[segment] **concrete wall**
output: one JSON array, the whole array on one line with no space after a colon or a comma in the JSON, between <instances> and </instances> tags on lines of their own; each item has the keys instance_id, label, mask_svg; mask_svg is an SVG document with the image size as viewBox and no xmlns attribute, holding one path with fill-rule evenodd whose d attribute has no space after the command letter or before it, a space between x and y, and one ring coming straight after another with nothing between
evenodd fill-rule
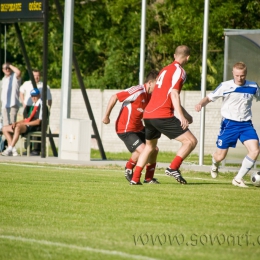
<instances>
[{"instance_id":1,"label":"concrete wall","mask_svg":"<svg viewBox=\"0 0 260 260\"><path fill-rule=\"evenodd\" d=\"M118 137L115 132L115 122L121 106L121 105L118 101L111 114L111 123L105 126L102 122L102 118L111 95L119 91L117 90L107 90L101 91L98 89L87 89L87 93L101 138L105 151L118 152L127 151L122 141ZM210 104L206 107L205 126L204 154L211 154L215 149L215 144L219 129L221 118L220 111L222 99L220 99L215 102ZM197 104L201 98L201 94L200 91L181 91L181 101L186 110L193 116L193 124L190 125L190 129L200 142L200 135L201 113L196 112L194 109L195 104ZM73 89L71 95L71 118L80 119L89 119L88 113L80 89ZM50 116L50 128L53 133L59 133L60 119L60 103L61 89L52 89L53 103ZM170 140L163 135L159 140L158 144L160 151L171 151L176 152L180 146L179 142L172 140ZM231 158L238 159L244 156L246 152L242 144L238 141L237 149L230 149L227 159ZM260 135L260 122L259 118L260 102L254 102L253 107L253 123L259 135ZM98 147L95 139L91 139L91 148L98 149ZM200 143L199 142L193 153L199 153ZM19 111L18 119L22 119L22 107ZM55 140L58 147L58 139Z\"/></svg>"},{"instance_id":2,"label":"concrete wall","mask_svg":"<svg viewBox=\"0 0 260 260\"><path fill-rule=\"evenodd\" d=\"M95 118L105 151L118 152L127 151L122 141L118 137L115 132L115 122L121 106L121 105L118 101L111 114L111 123L105 126L102 122L102 118L106 109L106 107L111 96L119 90L106 90L102 91L94 89L88 89L87 93ZM205 146L204 150L205 154L211 154L215 149L215 144L219 129L221 119L220 110L222 100L220 99L215 102L210 104L206 107L205 126ZM181 101L186 110L193 116L193 124L190 125L190 129L199 141L200 135L200 121L201 113L196 112L194 109L195 104L201 99L201 95L200 91L181 91ZM77 90L72 90L71 99L71 118L82 119L89 119L88 115L81 92L78 88ZM60 89L52 89L53 101L53 105L51 111L50 122L50 126L53 133L59 133L60 115ZM172 140L170 140L163 135L159 140L158 145L161 151L171 151L175 152L180 146L179 142ZM253 107L253 123L260 134L260 120L257 111L260 111L260 102L254 102ZM245 150L242 144L238 144L238 149L230 149L229 156L239 156L245 154ZM97 149L98 147L95 139L92 139L91 147ZM199 142L196 148L195 147L194 153L199 153Z\"/></svg>"}]
</instances>

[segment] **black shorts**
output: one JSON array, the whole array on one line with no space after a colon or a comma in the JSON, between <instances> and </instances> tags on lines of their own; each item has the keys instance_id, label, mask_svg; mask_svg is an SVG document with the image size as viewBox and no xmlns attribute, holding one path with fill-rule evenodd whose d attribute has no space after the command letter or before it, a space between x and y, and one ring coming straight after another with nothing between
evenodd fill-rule
<instances>
[{"instance_id":1,"label":"black shorts","mask_svg":"<svg viewBox=\"0 0 260 260\"><path fill-rule=\"evenodd\" d=\"M150 119L144 119L145 127L145 132L146 140L159 139L161 136L162 133L170 139L174 139L181 135L187 131L188 131L188 127L184 130L182 129L181 124L179 119L175 117L171 117L173 118Z\"/></svg>"},{"instance_id":2,"label":"black shorts","mask_svg":"<svg viewBox=\"0 0 260 260\"><path fill-rule=\"evenodd\" d=\"M25 133L22 134L26 134L30 132L41 131L41 126L32 126L26 125L27 129Z\"/></svg>"},{"instance_id":3,"label":"black shorts","mask_svg":"<svg viewBox=\"0 0 260 260\"><path fill-rule=\"evenodd\" d=\"M118 137L124 142L126 146L129 151L129 152L133 153L137 148L139 146L144 143L145 143L145 129L141 130L143 131L138 132L134 132L118 133Z\"/></svg>"}]
</instances>

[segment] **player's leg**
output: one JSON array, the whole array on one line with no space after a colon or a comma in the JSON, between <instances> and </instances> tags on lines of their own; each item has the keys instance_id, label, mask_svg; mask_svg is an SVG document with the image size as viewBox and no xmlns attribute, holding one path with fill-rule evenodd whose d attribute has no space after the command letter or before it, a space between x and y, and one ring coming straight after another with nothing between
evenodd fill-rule
<instances>
[{"instance_id":1,"label":"player's leg","mask_svg":"<svg viewBox=\"0 0 260 260\"><path fill-rule=\"evenodd\" d=\"M158 149L157 146L157 142L161 135L161 133L154 127L153 122L155 120L145 119L144 118L145 128L145 139L146 139L145 143L146 143L144 148L138 159L138 161L133 174L133 177L130 183L131 185L141 184L140 180L142 172L142 171L144 167L148 161L150 155L151 155L150 162L156 163L157 154L152 154Z\"/></svg>"},{"instance_id":2,"label":"player's leg","mask_svg":"<svg viewBox=\"0 0 260 260\"><path fill-rule=\"evenodd\" d=\"M175 156L170 165L165 171L166 175L173 177L180 183L182 184L186 184L187 182L182 176L179 170L180 166L181 166L182 162L192 150L196 147L197 141L197 140L193 134L188 130L190 129L182 129L181 124L179 119L175 117L171 117L173 118L159 119L155 120L154 124L155 124L157 129L163 134L167 136L170 139L174 139L182 143L182 145Z\"/></svg>"},{"instance_id":3,"label":"player's leg","mask_svg":"<svg viewBox=\"0 0 260 260\"><path fill-rule=\"evenodd\" d=\"M187 131L181 135L175 138L175 140L176 140L182 143L182 144L179 150L178 150L176 155L181 157L183 160L193 151L197 144L197 140L195 136L188 130L189 131Z\"/></svg>"},{"instance_id":4,"label":"player's leg","mask_svg":"<svg viewBox=\"0 0 260 260\"><path fill-rule=\"evenodd\" d=\"M143 169L146 164L151 153L156 149L157 145L157 140L159 139L155 139L151 140L146 140L146 143L144 148L138 159L138 161L134 171L132 179L130 183L131 185L141 184L140 180L142 172Z\"/></svg>"},{"instance_id":5,"label":"player's leg","mask_svg":"<svg viewBox=\"0 0 260 260\"><path fill-rule=\"evenodd\" d=\"M137 162L139 156L145 146L144 141L145 143L145 135L144 131L142 131L137 133L133 132L122 133L118 134L119 138L124 142L128 150L131 154L131 155L130 159L126 162L125 169L125 178L130 182L132 178L133 172L133 170Z\"/></svg>"},{"instance_id":6,"label":"player's leg","mask_svg":"<svg viewBox=\"0 0 260 260\"><path fill-rule=\"evenodd\" d=\"M221 161L224 160L227 154L228 150L228 147L227 149L223 149L217 148L215 152L213 153L212 158L211 174L212 178L216 178L218 176L218 172L219 166Z\"/></svg>"},{"instance_id":7,"label":"player's leg","mask_svg":"<svg viewBox=\"0 0 260 260\"><path fill-rule=\"evenodd\" d=\"M177 152L175 157L172 161L170 165L166 170L167 175L175 177L176 180L182 184L186 184L187 183L185 179L182 176L179 170L180 167L184 159L193 151L197 144L197 140L195 136L188 130L174 139L178 141L182 144L180 148Z\"/></svg>"},{"instance_id":8,"label":"player's leg","mask_svg":"<svg viewBox=\"0 0 260 260\"><path fill-rule=\"evenodd\" d=\"M258 157L260 152L259 147L259 140L248 140L243 143L244 144L248 151L247 157L248 156L252 160L256 161Z\"/></svg>"},{"instance_id":9,"label":"player's leg","mask_svg":"<svg viewBox=\"0 0 260 260\"><path fill-rule=\"evenodd\" d=\"M146 166L146 171L145 176L144 183L155 184L159 184L159 182L155 177L154 179L154 175L156 167L157 156L159 151L158 147L156 147L155 150L152 151L148 159Z\"/></svg>"},{"instance_id":10,"label":"player's leg","mask_svg":"<svg viewBox=\"0 0 260 260\"><path fill-rule=\"evenodd\" d=\"M145 146L144 142L143 144L142 142L131 155L130 159L127 162L125 166L125 178L130 182L132 178L133 174L134 167L135 167L138 160L139 156L143 150Z\"/></svg>"},{"instance_id":11,"label":"player's leg","mask_svg":"<svg viewBox=\"0 0 260 260\"><path fill-rule=\"evenodd\" d=\"M139 157L145 146L145 129L142 130L142 131L135 133L131 133L128 138L128 144L125 145L127 145L129 150L134 150L132 153L131 157L127 163L126 165L126 169L131 169L131 174L133 173L133 170L136 164ZM129 181L131 180L132 176L132 174L131 177Z\"/></svg>"},{"instance_id":12,"label":"player's leg","mask_svg":"<svg viewBox=\"0 0 260 260\"><path fill-rule=\"evenodd\" d=\"M7 125L2 128L3 135L5 136L5 137L7 141L8 146L2 153L3 156L12 156L12 149L7 149L11 146L13 133L12 125Z\"/></svg>"},{"instance_id":13,"label":"player's leg","mask_svg":"<svg viewBox=\"0 0 260 260\"><path fill-rule=\"evenodd\" d=\"M243 132L240 137L240 141L243 143L246 148L248 152L244 159L243 159L241 167L238 172L238 173L235 177L232 182L233 185L241 187L247 187L244 183L243 178L250 170L254 165L256 161L260 151L259 148L259 142L257 134L255 130L251 124L249 123L247 127ZM243 124L247 126L247 123Z\"/></svg>"},{"instance_id":14,"label":"player's leg","mask_svg":"<svg viewBox=\"0 0 260 260\"><path fill-rule=\"evenodd\" d=\"M218 176L218 172L219 166L222 160L224 160L228 152L229 148L230 147L231 147L235 148L236 146L237 141L239 137L239 133L240 131L239 127L235 121L231 121L231 120L226 119L221 122L220 131L218 135L216 143L217 147L216 151L213 153L212 158L211 174L212 178L216 178Z\"/></svg>"},{"instance_id":15,"label":"player's leg","mask_svg":"<svg viewBox=\"0 0 260 260\"><path fill-rule=\"evenodd\" d=\"M143 144L141 144L135 151L131 153L131 157L129 159L126 164L126 168L133 170L136 164L140 154L144 148L145 145Z\"/></svg>"}]
</instances>

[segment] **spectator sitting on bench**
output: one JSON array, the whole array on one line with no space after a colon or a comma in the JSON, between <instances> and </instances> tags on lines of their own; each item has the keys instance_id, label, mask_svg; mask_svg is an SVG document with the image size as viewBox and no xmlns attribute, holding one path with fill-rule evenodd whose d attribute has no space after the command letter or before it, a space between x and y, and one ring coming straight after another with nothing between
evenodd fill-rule
<instances>
[{"instance_id":1,"label":"spectator sitting on bench","mask_svg":"<svg viewBox=\"0 0 260 260\"><path fill-rule=\"evenodd\" d=\"M42 101L40 97L40 91L36 88L32 90L31 90L30 94L33 102L32 108L28 115L28 118L26 118L20 121L7 126L2 127L2 131L8 143L8 146L6 150L2 152L3 157L4 156L17 156L18 154L16 150L15 145L17 142L19 138L20 134L25 134L29 132L38 131L41 129L42 113Z\"/></svg>"}]
</instances>

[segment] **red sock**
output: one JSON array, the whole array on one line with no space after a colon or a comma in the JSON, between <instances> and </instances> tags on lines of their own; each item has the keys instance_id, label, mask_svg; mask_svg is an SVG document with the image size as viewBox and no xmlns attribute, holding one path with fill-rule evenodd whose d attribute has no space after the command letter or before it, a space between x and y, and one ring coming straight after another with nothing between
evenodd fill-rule
<instances>
[{"instance_id":1,"label":"red sock","mask_svg":"<svg viewBox=\"0 0 260 260\"><path fill-rule=\"evenodd\" d=\"M141 174L142 174L142 170L143 168L139 166L136 166L136 167L133 174L132 180L136 182L140 182Z\"/></svg>"},{"instance_id":2,"label":"red sock","mask_svg":"<svg viewBox=\"0 0 260 260\"><path fill-rule=\"evenodd\" d=\"M145 180L150 181L153 179L156 166L156 163L152 163L154 164L148 165L147 164L146 169Z\"/></svg>"},{"instance_id":3,"label":"red sock","mask_svg":"<svg viewBox=\"0 0 260 260\"><path fill-rule=\"evenodd\" d=\"M136 163L136 162L131 159L133 158L130 158L128 162L127 162L125 167L128 169L133 169L135 167Z\"/></svg>"},{"instance_id":4,"label":"red sock","mask_svg":"<svg viewBox=\"0 0 260 260\"><path fill-rule=\"evenodd\" d=\"M170 168L173 169L178 170L180 166L181 165L183 160L180 156L176 156L173 160L170 165Z\"/></svg>"}]
</instances>

